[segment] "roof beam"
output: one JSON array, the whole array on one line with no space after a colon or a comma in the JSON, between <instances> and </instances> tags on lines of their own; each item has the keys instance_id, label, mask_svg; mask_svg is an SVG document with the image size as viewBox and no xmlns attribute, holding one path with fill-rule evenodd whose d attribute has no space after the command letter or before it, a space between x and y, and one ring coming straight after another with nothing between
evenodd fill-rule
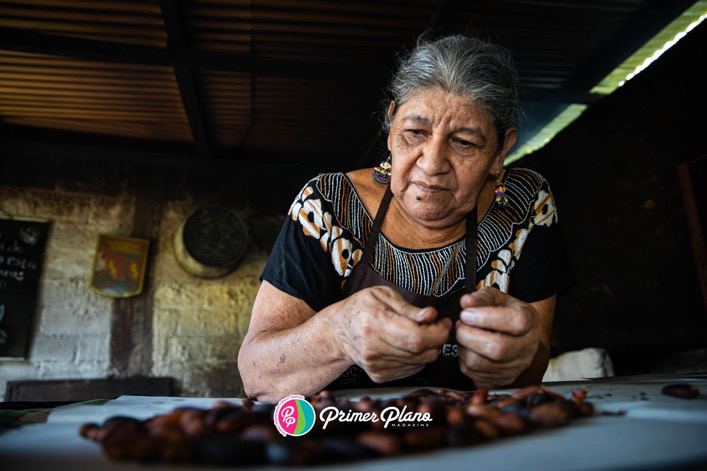
<instances>
[{"instance_id":1,"label":"roof beam","mask_svg":"<svg viewBox=\"0 0 707 471\"><path fill-rule=\"evenodd\" d=\"M32 161L40 162L44 159L70 159L97 162L103 161L155 165L163 168L183 168L193 172L205 168L201 163L194 160L189 148L183 145L166 142L151 142L146 146L134 139L122 138L108 138L77 132L51 131L14 125L2 125L4 135L0 135L0 161L9 156L19 162ZM238 151L239 159L220 158L215 160L213 168L221 168L236 175L247 175L252 178L261 179L275 176L279 178L291 177L300 183L318 172L325 171L334 171L336 165L327 155L317 156L326 161L333 167L323 169L320 163L311 163L312 154L294 152L288 155L289 162L277 161L278 153L241 147ZM234 155L233 149L220 149L221 153L229 152ZM215 146L215 154L219 154L219 149Z\"/></svg>"},{"instance_id":2,"label":"roof beam","mask_svg":"<svg viewBox=\"0 0 707 471\"><path fill-rule=\"evenodd\" d=\"M204 123L201 105L194 79L192 68L187 64L181 51L184 45L184 40L178 8L175 0L159 0L168 40L168 48L171 53L173 61L172 65L182 100L183 106L191 129L195 147L199 157L208 162L212 161L209 140Z\"/></svg>"},{"instance_id":3,"label":"roof beam","mask_svg":"<svg viewBox=\"0 0 707 471\"><path fill-rule=\"evenodd\" d=\"M54 55L106 62L169 66L173 62L168 49L152 46L134 45L56 35L15 28L0 27L0 50L20 52L31 54L39 54Z\"/></svg>"}]
</instances>

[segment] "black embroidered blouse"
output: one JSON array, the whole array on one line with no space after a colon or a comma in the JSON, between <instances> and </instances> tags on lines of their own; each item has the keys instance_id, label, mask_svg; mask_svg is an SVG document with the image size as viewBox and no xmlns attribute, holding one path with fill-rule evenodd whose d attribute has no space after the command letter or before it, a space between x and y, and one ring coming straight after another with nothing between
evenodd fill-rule
<instances>
[{"instance_id":1,"label":"black embroidered blouse","mask_svg":"<svg viewBox=\"0 0 707 471\"><path fill-rule=\"evenodd\" d=\"M313 310L318 311L342 298L342 287L361 256L373 222L357 194L351 180L343 173L320 174L308 182L294 200L261 277L279 289L306 302ZM491 285L527 303L542 300L567 288L575 279L558 224L558 218L552 193L546 180L536 172L526 169L509 169L504 180L509 205L505 206L493 204L478 226L477 243L477 289ZM464 288L465 238L442 247L420 250L411 250L394 245L381 234L371 264L383 277L399 286L426 296L442 296Z\"/></svg>"}]
</instances>

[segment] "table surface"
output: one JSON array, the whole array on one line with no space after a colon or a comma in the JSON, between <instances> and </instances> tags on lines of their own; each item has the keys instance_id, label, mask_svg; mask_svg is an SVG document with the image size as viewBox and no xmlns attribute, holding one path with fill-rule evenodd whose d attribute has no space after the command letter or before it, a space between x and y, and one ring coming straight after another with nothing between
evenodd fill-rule
<instances>
[{"instance_id":1,"label":"table surface","mask_svg":"<svg viewBox=\"0 0 707 471\"><path fill-rule=\"evenodd\" d=\"M567 395L584 385L590 390L587 399L595 405L594 417L573 420L568 426L500 440L463 449L445 449L426 453L314 468L320 470L347 468L353 470L386 470L397 469L429 471L433 467L439 469L538 470L596 470L707 469L707 372L676 377L658 375L609 378L576 382L546 383L553 391ZM100 446L79 436L77 432L80 425L87 422L101 422L110 416L125 415L142 419L169 412L183 406L211 407L217 399L226 399L237 403L238 398L203 398L122 396L101 405L80 403L59 407L51 411L45 422L25 425L0 434L0 461L3 469L41 470L54 469L127 471L132 470L207 470L209 466L124 463L109 462L102 454ZM700 388L700 397L690 400L665 396L660 392L665 384L686 382ZM353 390L340 394L354 400L365 395L382 398L404 395L410 390ZM492 392L503 393L511 390Z\"/></svg>"}]
</instances>

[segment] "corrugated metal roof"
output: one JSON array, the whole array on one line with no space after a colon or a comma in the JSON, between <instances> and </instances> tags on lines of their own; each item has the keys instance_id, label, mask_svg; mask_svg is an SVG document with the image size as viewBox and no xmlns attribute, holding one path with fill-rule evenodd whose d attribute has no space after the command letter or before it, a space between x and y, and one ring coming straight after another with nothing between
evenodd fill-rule
<instances>
[{"instance_id":1,"label":"corrugated metal roof","mask_svg":"<svg viewBox=\"0 0 707 471\"><path fill-rule=\"evenodd\" d=\"M127 69L120 64L81 60L65 57L0 51L0 114L4 123L36 127L93 133L132 138L190 142L192 138L172 69L164 66L132 65Z\"/></svg>"},{"instance_id":2,"label":"corrugated metal roof","mask_svg":"<svg viewBox=\"0 0 707 471\"><path fill-rule=\"evenodd\" d=\"M377 150L379 105L398 50L411 47L424 30L475 32L509 46L517 59L525 100L536 120L550 120L556 111L570 103L591 103L590 88L660 29L694 2L687 0L660 2L652 0L580 0L573 2L546 0L413 0L409 1L237 0L144 0L114 1L68 0L0 0L0 136L42 136L42 130L59 130L94 137L124 138L131 147L161 142L190 145L194 161L244 160L284 162L325 170L327 165L343 170L372 162ZM526 123L528 132L539 123Z\"/></svg>"},{"instance_id":3,"label":"corrugated metal roof","mask_svg":"<svg viewBox=\"0 0 707 471\"><path fill-rule=\"evenodd\" d=\"M143 1L41 0L0 1L0 27L22 28L56 35L129 44L138 44L165 47L167 40L159 0Z\"/></svg>"}]
</instances>

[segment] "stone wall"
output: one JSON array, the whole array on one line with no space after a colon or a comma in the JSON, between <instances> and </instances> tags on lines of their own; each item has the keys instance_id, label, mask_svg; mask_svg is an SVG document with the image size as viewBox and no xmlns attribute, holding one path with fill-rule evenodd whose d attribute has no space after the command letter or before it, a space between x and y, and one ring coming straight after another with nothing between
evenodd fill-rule
<instances>
[{"instance_id":1,"label":"stone wall","mask_svg":"<svg viewBox=\"0 0 707 471\"><path fill-rule=\"evenodd\" d=\"M105 378L139 375L173 377L178 394L190 396L232 397L243 393L237 369L237 353L248 326L251 308L270 246L283 217L269 217L237 204L241 200L231 191L227 196L211 190L196 189L185 182L188 171L162 171L134 165L94 166L77 164L75 160L53 160L43 155L37 162L4 163L5 172L0 177L0 208L9 215L43 218L51 222L28 356L23 360L0 360L0 394L4 394L7 381L20 380ZM173 254L174 234L185 219L204 204L222 203L239 214L254 235L243 260L234 272L220 279L199 278L182 271ZM149 238L151 243L145 289L138 297L126 299L113 299L96 294L89 286L97 239L99 233ZM136 317L129 326L135 335L124 345L115 345L115 331L127 311Z\"/></svg>"}]
</instances>

